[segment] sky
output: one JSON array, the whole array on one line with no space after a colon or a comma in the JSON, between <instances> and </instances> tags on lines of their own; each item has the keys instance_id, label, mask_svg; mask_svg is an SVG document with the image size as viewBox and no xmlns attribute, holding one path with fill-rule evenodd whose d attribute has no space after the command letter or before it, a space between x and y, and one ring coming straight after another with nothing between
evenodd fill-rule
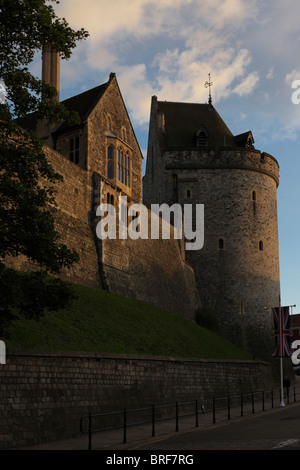
<instances>
[{"instance_id":1,"label":"sky","mask_svg":"<svg viewBox=\"0 0 300 470\"><path fill-rule=\"evenodd\" d=\"M252 130L256 148L273 155L280 165L280 182L278 190L279 245L282 305L295 305L290 312L300 314L300 289L299 281L300 257L298 244L300 229L300 162L299 158L300 144L300 64L300 0L84 0L61 0L54 8L59 17L65 17L70 26L75 29L85 28L90 33L89 39L79 42L70 60L61 62L60 99L63 100L108 81L110 72L115 73L141 149L146 160L146 155L151 98L154 94L160 100L207 103L209 90L205 86L209 72L212 84L212 103L234 135ZM41 65L39 59L32 64L37 76Z\"/></svg>"}]
</instances>

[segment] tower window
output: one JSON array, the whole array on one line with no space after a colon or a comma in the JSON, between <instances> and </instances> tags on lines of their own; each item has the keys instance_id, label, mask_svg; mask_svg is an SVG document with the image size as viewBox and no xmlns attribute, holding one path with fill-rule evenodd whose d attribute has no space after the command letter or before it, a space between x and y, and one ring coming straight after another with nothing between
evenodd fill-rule
<instances>
[{"instance_id":1,"label":"tower window","mask_svg":"<svg viewBox=\"0 0 300 470\"><path fill-rule=\"evenodd\" d=\"M256 202L256 191L252 191L252 201L255 202Z\"/></svg>"},{"instance_id":2,"label":"tower window","mask_svg":"<svg viewBox=\"0 0 300 470\"><path fill-rule=\"evenodd\" d=\"M240 299L240 304L239 306L240 314L244 314L245 312L245 304L243 299Z\"/></svg>"},{"instance_id":3,"label":"tower window","mask_svg":"<svg viewBox=\"0 0 300 470\"><path fill-rule=\"evenodd\" d=\"M189 189L187 189L186 193L186 197L189 198L191 198L191 190Z\"/></svg>"},{"instance_id":4,"label":"tower window","mask_svg":"<svg viewBox=\"0 0 300 470\"><path fill-rule=\"evenodd\" d=\"M69 144L69 155L70 161L76 164L80 163L79 162L79 136L77 136L71 138Z\"/></svg>"},{"instance_id":5,"label":"tower window","mask_svg":"<svg viewBox=\"0 0 300 470\"><path fill-rule=\"evenodd\" d=\"M261 239L259 242L259 250L262 251L263 251L263 242Z\"/></svg>"},{"instance_id":6,"label":"tower window","mask_svg":"<svg viewBox=\"0 0 300 470\"><path fill-rule=\"evenodd\" d=\"M107 150L107 176L110 180L111 179L114 177L114 170L113 153L113 147L111 146L109 146Z\"/></svg>"},{"instance_id":7,"label":"tower window","mask_svg":"<svg viewBox=\"0 0 300 470\"><path fill-rule=\"evenodd\" d=\"M225 248L225 240L223 238L219 238L218 241L218 249L220 250L224 250Z\"/></svg>"}]
</instances>

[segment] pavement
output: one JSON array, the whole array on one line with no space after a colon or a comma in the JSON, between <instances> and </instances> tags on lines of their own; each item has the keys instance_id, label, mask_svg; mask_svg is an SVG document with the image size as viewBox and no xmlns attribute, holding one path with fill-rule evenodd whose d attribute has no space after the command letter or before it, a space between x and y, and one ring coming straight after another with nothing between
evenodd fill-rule
<instances>
[{"instance_id":1,"label":"pavement","mask_svg":"<svg viewBox=\"0 0 300 470\"><path fill-rule=\"evenodd\" d=\"M254 414L250 403L244 406L243 416L241 416L241 411L239 406L230 409L230 419L228 419L228 409L221 410L216 413L216 422L213 422L213 417L211 412L199 413L198 424L196 428L195 417L179 417L178 430L175 429L176 425L175 419L157 422L155 428L155 436L152 436L152 427L151 423L133 426L127 428L126 437L126 443L123 442L123 428L104 431L92 434L91 450L114 451L120 451L137 450L144 447L182 433L195 432L199 430L215 428L228 425L233 422L241 420L248 420L256 416L266 414L279 412L284 407L276 400L273 409L270 403L266 403L264 410L261 403L256 403ZM33 446L22 447L14 450L67 451L89 450L88 434L82 434L77 438L45 443ZM285 407L294 407L299 406L300 400L300 377L296 377L296 383L291 387L289 403L285 400ZM296 393L296 403L294 400L293 389L294 385Z\"/></svg>"}]
</instances>

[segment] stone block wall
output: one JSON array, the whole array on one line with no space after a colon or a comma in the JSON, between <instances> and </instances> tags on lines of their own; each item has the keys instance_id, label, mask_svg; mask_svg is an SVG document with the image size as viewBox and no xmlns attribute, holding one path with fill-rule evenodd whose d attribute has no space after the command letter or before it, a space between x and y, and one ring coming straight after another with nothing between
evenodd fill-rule
<instances>
[{"instance_id":1,"label":"stone block wall","mask_svg":"<svg viewBox=\"0 0 300 470\"><path fill-rule=\"evenodd\" d=\"M175 404L176 401L180 402L245 393L261 390L270 390L273 385L270 366L263 362L154 357L92 353L10 351L7 355L7 363L0 366L0 449L9 449L80 436L80 418L89 413L101 413L159 405Z\"/></svg>"},{"instance_id":2,"label":"stone block wall","mask_svg":"<svg viewBox=\"0 0 300 470\"><path fill-rule=\"evenodd\" d=\"M59 182L55 185L56 193L55 197L57 205L54 215L55 223L57 230L61 236L61 240L70 249L75 249L80 257L79 263L74 263L70 269L62 269L61 278L72 282L76 282L86 285L96 287L100 285L98 270L98 260L94 237L90 224L92 193L92 183L87 172L71 162L57 152L45 146L44 148L47 158L54 170L63 176L63 182ZM22 255L17 258L7 257L5 260L8 265L20 270L34 270L37 266Z\"/></svg>"}]
</instances>

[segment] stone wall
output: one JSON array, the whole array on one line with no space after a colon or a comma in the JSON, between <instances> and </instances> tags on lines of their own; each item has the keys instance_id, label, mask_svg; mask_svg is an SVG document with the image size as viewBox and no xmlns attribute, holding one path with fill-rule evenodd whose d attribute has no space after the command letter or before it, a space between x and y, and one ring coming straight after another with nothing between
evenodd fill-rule
<instances>
[{"instance_id":1,"label":"stone wall","mask_svg":"<svg viewBox=\"0 0 300 470\"><path fill-rule=\"evenodd\" d=\"M98 413L138 408L161 404L171 404L199 399L218 397L261 390L270 390L273 385L270 368L266 363L250 361L239 361L135 356L88 353L11 351L7 356L7 363L0 366L0 449L15 448L74 437L80 435L80 418L89 413Z\"/></svg>"},{"instance_id":2,"label":"stone wall","mask_svg":"<svg viewBox=\"0 0 300 470\"><path fill-rule=\"evenodd\" d=\"M128 234L128 230L131 226L132 219L129 215L123 240L120 236L119 229L119 202L116 197L115 209L116 221L116 239L97 239L97 249L100 262L99 269L102 286L112 292L143 301L159 308L178 315L195 322L195 313L199 304L197 288L193 268L185 261L184 240L174 238L174 227L167 223L163 225L170 230L170 238L151 239L151 224L154 219L161 228L161 219L143 205L134 205L135 209L140 207L143 214L141 224L144 238L137 232ZM94 180L95 208L102 201L106 201L107 183L98 175L94 173ZM95 233L101 217L97 217L95 221ZM136 235L136 239L131 238Z\"/></svg>"},{"instance_id":3,"label":"stone wall","mask_svg":"<svg viewBox=\"0 0 300 470\"><path fill-rule=\"evenodd\" d=\"M48 160L52 166L54 170L63 176L63 182L57 182L55 186L56 192L55 196L57 207L54 216L56 229L61 234L61 242L67 245L68 249L75 249L80 257L79 263L74 263L70 269L63 269L61 276L62 279L81 284L96 287L100 285L98 270L98 261L96 248L93 234L90 223L92 194L92 183L87 172L60 155L59 153L45 146L44 150ZM26 271L36 269L36 265L28 261L27 257L21 256L17 258L7 257L5 260L7 264L17 269Z\"/></svg>"},{"instance_id":4,"label":"stone wall","mask_svg":"<svg viewBox=\"0 0 300 470\"><path fill-rule=\"evenodd\" d=\"M149 140L149 160L146 175L144 179L144 196L150 204L156 201L160 190L164 202L171 205L175 202L182 204L204 204L204 245L202 249L186 252L186 260L194 269L201 305L214 311L219 315L222 335L257 357L265 359L273 353L273 328L271 308L278 305L280 286L277 208L277 189L279 182L279 166L275 158L258 150L224 147L217 150L215 148L167 149L160 156L160 167L151 164L152 159L158 159L159 146L155 120L149 130L157 137ZM164 179L163 184L160 180L162 174Z\"/></svg>"}]
</instances>

